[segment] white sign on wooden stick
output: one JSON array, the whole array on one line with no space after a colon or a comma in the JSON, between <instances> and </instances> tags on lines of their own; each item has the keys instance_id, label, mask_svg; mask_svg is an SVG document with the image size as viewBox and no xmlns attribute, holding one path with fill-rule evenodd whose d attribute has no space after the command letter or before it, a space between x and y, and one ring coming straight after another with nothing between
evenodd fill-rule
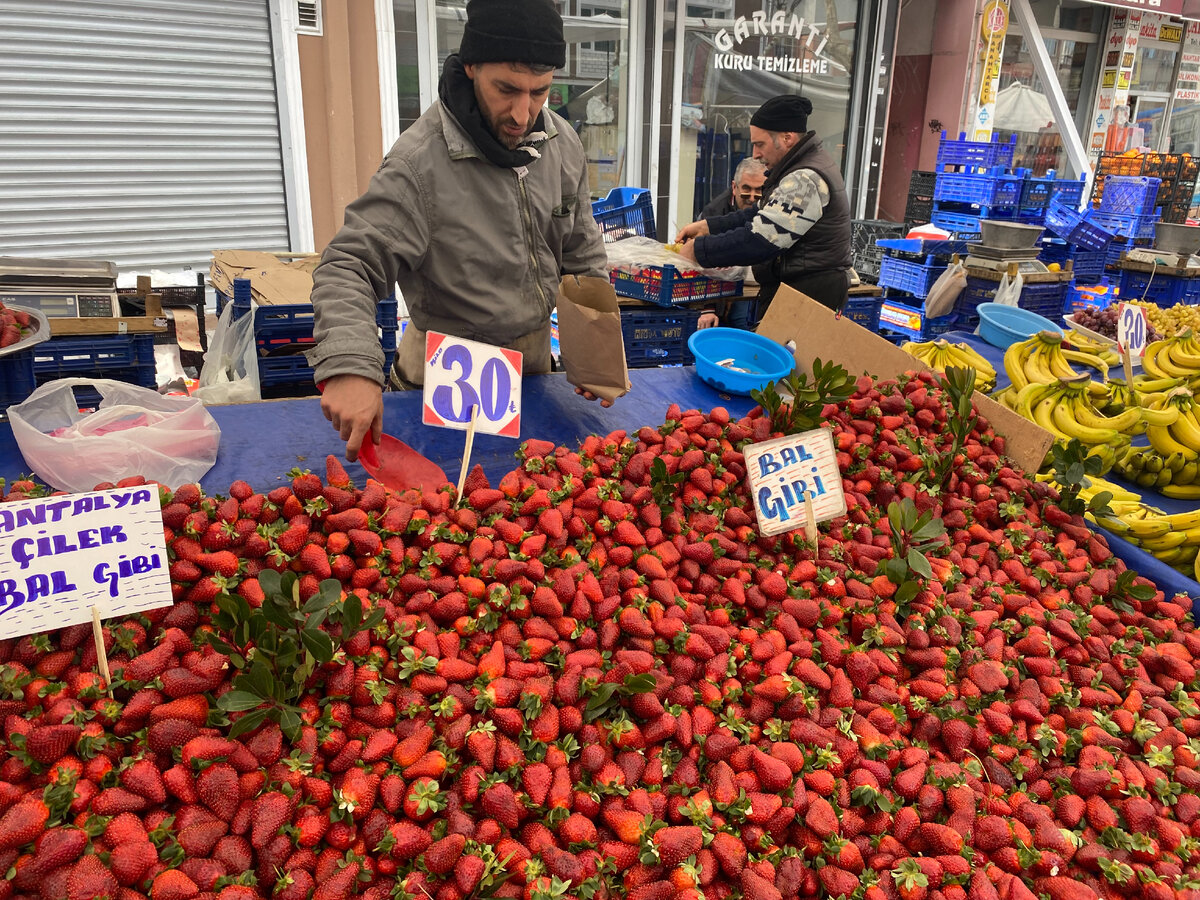
<instances>
[{"instance_id":1,"label":"white sign on wooden stick","mask_svg":"<svg viewBox=\"0 0 1200 900\"><path fill-rule=\"evenodd\" d=\"M806 496L811 498L812 515L816 522L825 521L845 514L847 508L831 432L823 428L747 446L744 451L749 489L754 503L760 535L769 536L804 527L806 522Z\"/></svg>"},{"instance_id":2,"label":"white sign on wooden stick","mask_svg":"<svg viewBox=\"0 0 1200 900\"><path fill-rule=\"evenodd\" d=\"M148 485L0 504L0 638L15 637L92 621L94 606L105 619L173 604L157 485Z\"/></svg>"}]
</instances>

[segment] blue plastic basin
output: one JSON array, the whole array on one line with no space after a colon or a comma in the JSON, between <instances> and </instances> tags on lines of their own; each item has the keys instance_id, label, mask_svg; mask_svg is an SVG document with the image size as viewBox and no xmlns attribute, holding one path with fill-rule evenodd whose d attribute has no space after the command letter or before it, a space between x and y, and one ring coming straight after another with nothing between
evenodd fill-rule
<instances>
[{"instance_id":1,"label":"blue plastic basin","mask_svg":"<svg viewBox=\"0 0 1200 900\"><path fill-rule=\"evenodd\" d=\"M793 355L784 346L752 332L726 327L715 327L697 331L689 337L688 346L694 357L696 372L704 382L717 389L731 394L746 395L790 374L795 366Z\"/></svg>"},{"instance_id":2,"label":"blue plastic basin","mask_svg":"<svg viewBox=\"0 0 1200 900\"><path fill-rule=\"evenodd\" d=\"M977 309L980 320L978 332L989 344L1004 350L1013 343L1024 340L1041 331L1053 331L1061 334L1062 330L1046 317L1021 308L989 302L980 304Z\"/></svg>"}]
</instances>

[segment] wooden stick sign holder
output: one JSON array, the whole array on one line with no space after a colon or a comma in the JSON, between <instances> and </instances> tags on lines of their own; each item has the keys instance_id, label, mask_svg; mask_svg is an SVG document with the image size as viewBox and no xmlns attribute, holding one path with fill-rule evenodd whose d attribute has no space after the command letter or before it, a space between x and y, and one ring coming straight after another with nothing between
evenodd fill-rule
<instances>
[{"instance_id":1,"label":"wooden stick sign holder","mask_svg":"<svg viewBox=\"0 0 1200 900\"><path fill-rule=\"evenodd\" d=\"M473 443L476 427L476 420L478 407L473 405L471 409L469 424L466 433L464 450L457 487L457 496L461 502L466 478L470 465L470 459L473 449Z\"/></svg>"},{"instance_id":2,"label":"wooden stick sign holder","mask_svg":"<svg viewBox=\"0 0 1200 900\"><path fill-rule=\"evenodd\" d=\"M104 679L106 691L111 698L112 692L111 678L104 639L100 608L93 605L91 609L92 617L93 635L97 656L100 675Z\"/></svg>"}]
</instances>

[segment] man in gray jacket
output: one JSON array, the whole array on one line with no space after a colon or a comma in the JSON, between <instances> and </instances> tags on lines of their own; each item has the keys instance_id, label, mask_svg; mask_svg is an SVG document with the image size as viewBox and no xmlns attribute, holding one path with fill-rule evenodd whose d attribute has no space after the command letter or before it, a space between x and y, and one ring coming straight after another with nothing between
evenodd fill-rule
<instances>
[{"instance_id":1,"label":"man in gray jacket","mask_svg":"<svg viewBox=\"0 0 1200 900\"><path fill-rule=\"evenodd\" d=\"M550 371L549 318L564 274L606 276L606 254L591 210L585 153L572 127L544 106L555 70L566 63L562 19L550 0L470 0L460 52L448 58L439 85L439 100L404 133L388 153L365 194L346 208L344 225L325 250L314 275L315 348L307 355L318 383L325 382L321 409L346 442L347 459L354 460L366 435L377 443L382 429L382 385L408 390L422 383L426 331L434 331L522 351L527 375ZM375 320L377 299L390 294L396 281L411 315L389 375L385 376Z\"/></svg>"}]
</instances>

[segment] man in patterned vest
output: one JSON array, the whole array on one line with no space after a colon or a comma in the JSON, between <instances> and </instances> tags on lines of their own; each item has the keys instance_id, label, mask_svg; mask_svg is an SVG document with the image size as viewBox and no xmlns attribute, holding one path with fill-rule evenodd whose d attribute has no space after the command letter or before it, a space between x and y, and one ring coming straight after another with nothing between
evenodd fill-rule
<instances>
[{"instance_id":1,"label":"man in patterned vest","mask_svg":"<svg viewBox=\"0 0 1200 900\"><path fill-rule=\"evenodd\" d=\"M750 129L753 154L767 165L768 175L759 204L727 215L700 220L684 227L676 238L682 254L706 268L752 265L760 286L758 317L765 311L780 284L786 284L830 308L839 311L846 302L852 265L850 212L844 184L836 162L824 149L815 132L807 130L807 120L813 106L807 98L783 94L765 102L751 117Z\"/></svg>"}]
</instances>

